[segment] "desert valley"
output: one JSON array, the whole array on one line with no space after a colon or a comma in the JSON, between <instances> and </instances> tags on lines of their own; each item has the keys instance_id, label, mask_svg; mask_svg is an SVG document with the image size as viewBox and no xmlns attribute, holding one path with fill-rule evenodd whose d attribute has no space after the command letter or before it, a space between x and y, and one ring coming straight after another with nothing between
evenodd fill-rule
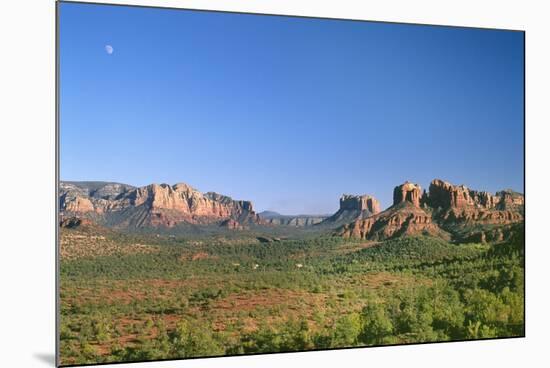
<instances>
[{"instance_id":1,"label":"desert valley","mask_svg":"<svg viewBox=\"0 0 550 368\"><path fill-rule=\"evenodd\" d=\"M408 181L393 188L393 204L384 210L373 195L341 195L338 211L332 214L281 214L272 211L256 212L252 203L212 192L203 193L186 184L153 184L142 187L106 182L61 182L59 189L60 223L61 348L62 364L73 364L303 350L517 336L524 335L524 195L510 190L489 193L435 179L426 190Z\"/></svg>"}]
</instances>

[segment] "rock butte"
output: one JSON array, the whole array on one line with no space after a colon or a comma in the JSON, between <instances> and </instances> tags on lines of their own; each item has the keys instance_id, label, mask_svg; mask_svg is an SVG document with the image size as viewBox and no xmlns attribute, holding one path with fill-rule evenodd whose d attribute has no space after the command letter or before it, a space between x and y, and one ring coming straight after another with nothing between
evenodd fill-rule
<instances>
[{"instance_id":1,"label":"rock butte","mask_svg":"<svg viewBox=\"0 0 550 368\"><path fill-rule=\"evenodd\" d=\"M450 239L457 228L464 228L471 225L507 225L524 221L524 199L523 195L509 191L498 192L494 195L487 192L471 190L462 185L456 186L442 180L436 179L431 182L428 193L422 193L420 186L407 182L394 188L394 202L392 206L383 212L364 219L360 219L345 225L336 230L336 234L348 238L356 238L374 240L381 240L404 235L426 234ZM488 238L502 240L506 231L492 230L488 231L470 232L466 236L484 241Z\"/></svg>"},{"instance_id":2,"label":"rock butte","mask_svg":"<svg viewBox=\"0 0 550 368\"><path fill-rule=\"evenodd\" d=\"M421 192L421 188L419 185L411 183L407 181L407 182L394 188L393 199L393 204L394 206L400 203L409 202L413 204L414 206L419 207L422 193Z\"/></svg>"},{"instance_id":3,"label":"rock butte","mask_svg":"<svg viewBox=\"0 0 550 368\"><path fill-rule=\"evenodd\" d=\"M80 222L66 219L76 218L116 228L139 227L158 227L171 228L181 224L194 225L214 225L231 230L242 230L255 225L277 226L282 225L300 227L311 226L330 229L336 235L348 238L379 240L408 235L425 234L450 239L459 237L475 241L502 241L510 235L509 225L522 222L524 218L524 195L506 189L493 194L488 192L472 190L463 185L455 185L436 178L430 184L427 193L418 185L407 181L393 189L393 205L382 212L377 199L369 195L341 195L339 210L331 216L286 216L273 214L263 218L256 213L250 201L238 200L213 192L202 193L185 183L179 183L171 186L167 184L153 184L137 188L125 184L94 182L62 182L60 186L60 197L61 225L77 227ZM482 230L471 231L467 229L490 224Z\"/></svg>"},{"instance_id":4,"label":"rock butte","mask_svg":"<svg viewBox=\"0 0 550 368\"><path fill-rule=\"evenodd\" d=\"M341 196L339 204L339 209L336 213L322 221L319 225L326 225L348 223L355 220L367 218L374 214L380 213L380 204L377 199L369 195L353 195L345 194Z\"/></svg>"}]
</instances>

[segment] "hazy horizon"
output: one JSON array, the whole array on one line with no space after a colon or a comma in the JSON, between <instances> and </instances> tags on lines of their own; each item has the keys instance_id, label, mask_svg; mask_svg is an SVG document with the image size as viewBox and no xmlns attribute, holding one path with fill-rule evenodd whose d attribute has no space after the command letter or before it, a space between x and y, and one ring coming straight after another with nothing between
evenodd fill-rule
<instances>
[{"instance_id":1,"label":"hazy horizon","mask_svg":"<svg viewBox=\"0 0 550 368\"><path fill-rule=\"evenodd\" d=\"M341 194L371 194L386 208L391 205L393 188L409 179L426 189L432 179L439 178L474 189L493 192L509 188L524 193L523 120L523 33L510 31L424 26L112 6L62 3L60 7L60 177L81 181L106 180L138 186L152 184L185 182L202 192L214 191L239 199L252 201L257 211L271 210L284 214L328 214L336 211Z\"/></svg>"}]
</instances>

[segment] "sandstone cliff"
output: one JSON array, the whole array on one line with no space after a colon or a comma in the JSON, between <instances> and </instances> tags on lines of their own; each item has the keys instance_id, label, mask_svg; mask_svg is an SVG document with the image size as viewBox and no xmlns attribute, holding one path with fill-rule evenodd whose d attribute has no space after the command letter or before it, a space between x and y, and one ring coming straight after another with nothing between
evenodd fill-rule
<instances>
[{"instance_id":1,"label":"sandstone cliff","mask_svg":"<svg viewBox=\"0 0 550 368\"><path fill-rule=\"evenodd\" d=\"M261 222L259 216L255 213L251 201L236 201L226 196L215 193L208 193L204 194L184 183L179 183L172 186L165 184L153 184L137 188L120 184L110 183L89 185L88 183L66 183L62 182L60 186L60 210L63 217L82 217L91 219L99 223L113 226L126 227L173 227L182 223L199 225L222 224L230 223L229 228L235 229L242 228L247 225Z\"/></svg>"},{"instance_id":2,"label":"sandstone cliff","mask_svg":"<svg viewBox=\"0 0 550 368\"><path fill-rule=\"evenodd\" d=\"M407 202L390 207L389 209L378 214L365 219L357 220L338 229L337 234L345 238L355 238L373 240L382 240L400 236L415 235L422 234L442 237L449 240L450 235L446 233L434 222L430 213L419 207L411 203Z\"/></svg>"},{"instance_id":3,"label":"sandstone cliff","mask_svg":"<svg viewBox=\"0 0 550 368\"><path fill-rule=\"evenodd\" d=\"M459 241L470 241L475 238L482 242L489 241L499 241L509 237L511 232L509 225L522 222L524 218L524 198L521 194L508 190L492 194L487 192L471 190L463 185L457 186L441 180L436 179L431 182L428 193L422 191L419 185L407 182L394 188L393 197L393 205L384 211L366 218L355 220L339 228L335 233L346 238L354 238L374 240L380 240L405 235L426 234ZM491 225L485 231L478 228L486 225Z\"/></svg>"},{"instance_id":4,"label":"sandstone cliff","mask_svg":"<svg viewBox=\"0 0 550 368\"><path fill-rule=\"evenodd\" d=\"M393 197L393 206L403 203L407 202L411 204L416 207L420 207L420 204L422 193L421 187L419 185L411 183L407 181L407 182L394 188Z\"/></svg>"},{"instance_id":5,"label":"sandstone cliff","mask_svg":"<svg viewBox=\"0 0 550 368\"><path fill-rule=\"evenodd\" d=\"M250 201L236 200L224 195L213 192L203 193L184 183L172 184L151 184L140 188L118 183L92 182L61 182L59 190L59 202L61 214L60 225L64 227L72 227L91 222L99 225L117 228L174 228L186 231L197 227L212 226L220 229L241 230L254 225L267 225L273 230L276 226L311 227L308 231L331 231L343 237L376 240L409 235L426 234L459 241L499 241L511 237L516 229L512 225L524 222L524 196L509 189L495 193L473 190L463 185L455 185L436 178L430 184L427 193L417 184L406 182L393 188L393 205L381 213L379 201L369 195L343 195L340 199L340 206L337 212L330 216L313 216L307 215L287 216L266 212L261 216L256 213Z\"/></svg>"},{"instance_id":6,"label":"sandstone cliff","mask_svg":"<svg viewBox=\"0 0 550 368\"><path fill-rule=\"evenodd\" d=\"M428 199L428 204L437 211L437 217L439 221L444 224L507 224L522 221L524 216L524 198L521 194L510 191L502 191L498 192L494 195L485 191L480 191L472 190L463 185L454 185L438 179L434 179L430 185Z\"/></svg>"},{"instance_id":7,"label":"sandstone cliff","mask_svg":"<svg viewBox=\"0 0 550 368\"><path fill-rule=\"evenodd\" d=\"M353 195L345 194L340 197L339 209L336 213L322 221L319 225L332 226L347 223L360 219L364 219L380 212L380 204L377 199L369 195Z\"/></svg>"},{"instance_id":8,"label":"sandstone cliff","mask_svg":"<svg viewBox=\"0 0 550 368\"><path fill-rule=\"evenodd\" d=\"M406 181L405 183L394 188L393 195L393 203L391 207L384 211L364 219L359 219L345 225L337 230L337 234L346 238L356 238L374 240L381 240L399 236L422 234L438 236L449 238L449 235L439 228L433 221L431 212L421 207L422 191L420 186Z\"/></svg>"}]
</instances>

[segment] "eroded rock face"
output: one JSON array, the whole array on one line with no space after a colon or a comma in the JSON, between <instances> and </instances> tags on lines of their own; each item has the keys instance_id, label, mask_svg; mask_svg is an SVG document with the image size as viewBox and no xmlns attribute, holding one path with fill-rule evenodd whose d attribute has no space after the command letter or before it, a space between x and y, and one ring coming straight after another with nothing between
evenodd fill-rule
<instances>
[{"instance_id":1,"label":"eroded rock face","mask_svg":"<svg viewBox=\"0 0 550 368\"><path fill-rule=\"evenodd\" d=\"M82 214L96 211L95 207L90 199L85 197L77 196L73 198L65 201L64 211L65 211L77 214Z\"/></svg>"},{"instance_id":2,"label":"eroded rock face","mask_svg":"<svg viewBox=\"0 0 550 368\"><path fill-rule=\"evenodd\" d=\"M60 210L63 215L76 215L80 217L86 216L104 222L122 226L134 226L173 227L181 223L196 224L209 224L222 223L228 220L233 220L240 224L245 223L261 223L260 219L253 209L252 203L248 201L236 201L226 196L215 193L203 194L185 183L181 183L171 186L167 184L153 184L137 188L126 186L114 185L110 183L104 187L98 188L92 191L86 185L66 184L60 185ZM228 228L238 228L235 224Z\"/></svg>"},{"instance_id":3,"label":"eroded rock face","mask_svg":"<svg viewBox=\"0 0 550 368\"><path fill-rule=\"evenodd\" d=\"M146 205L156 212L171 211L173 216L178 215L173 219L177 222L185 221L192 223L196 223L209 222L228 218L232 216L238 217L244 212L254 212L251 203L247 201L235 201L226 196L204 194L182 182L173 186L165 184L152 184L145 187L137 188L134 195L130 196L130 204L134 206Z\"/></svg>"},{"instance_id":4,"label":"eroded rock face","mask_svg":"<svg viewBox=\"0 0 550 368\"><path fill-rule=\"evenodd\" d=\"M388 209L363 219L358 219L338 229L337 234L346 238L357 238L371 240L381 240L399 236L422 234L440 235L445 237L449 237L433 221L432 215L430 211L421 207L421 204L426 196L419 185L407 182L395 187L393 194L393 205Z\"/></svg>"},{"instance_id":5,"label":"eroded rock face","mask_svg":"<svg viewBox=\"0 0 550 368\"><path fill-rule=\"evenodd\" d=\"M483 225L496 224L508 224L522 221L524 217L522 213L508 210L499 210L493 209L493 210L470 208L452 208L440 214L438 221L445 224L455 224L470 225L479 224Z\"/></svg>"},{"instance_id":6,"label":"eroded rock face","mask_svg":"<svg viewBox=\"0 0 550 368\"><path fill-rule=\"evenodd\" d=\"M340 210L350 210L367 211L372 214L380 213L380 205L379 201L375 198L369 195L355 195L343 194L340 199Z\"/></svg>"},{"instance_id":7,"label":"eroded rock face","mask_svg":"<svg viewBox=\"0 0 550 368\"><path fill-rule=\"evenodd\" d=\"M494 195L488 192L471 190L463 185L454 185L438 179L431 181L428 193L422 192L420 186L407 182L394 188L394 203L390 208L378 214L365 218L355 220L339 228L335 234L348 238L356 238L372 240L381 240L404 235L427 234L436 235L448 239L452 234L459 235L462 239L471 237L483 241L497 241L507 238L498 230L470 232L465 238L461 229L471 229L477 226L490 225L504 226L522 222L524 218L524 196L510 190L498 192Z\"/></svg>"},{"instance_id":8,"label":"eroded rock face","mask_svg":"<svg viewBox=\"0 0 550 368\"><path fill-rule=\"evenodd\" d=\"M524 201L524 195L514 192L510 190L500 191L493 195L489 192L472 190L463 185L454 185L436 178L430 184L428 200L431 207L446 210L453 208L456 209L466 209L470 208L481 209L487 209L523 211Z\"/></svg>"},{"instance_id":9,"label":"eroded rock face","mask_svg":"<svg viewBox=\"0 0 550 368\"><path fill-rule=\"evenodd\" d=\"M421 200L422 196L422 191L420 186L416 184L411 183L407 181L407 182L394 188L393 199L393 206L403 203L407 202L412 204L416 207L420 207Z\"/></svg>"},{"instance_id":10,"label":"eroded rock face","mask_svg":"<svg viewBox=\"0 0 550 368\"><path fill-rule=\"evenodd\" d=\"M433 221L431 214L412 203L407 203L400 206L393 206L389 209L378 214L365 219L355 221L339 229L337 234L345 238L355 238L371 240L382 240L400 236L423 234L438 236L449 238L449 235L444 232Z\"/></svg>"},{"instance_id":11,"label":"eroded rock face","mask_svg":"<svg viewBox=\"0 0 550 368\"><path fill-rule=\"evenodd\" d=\"M495 193L499 197L499 201L496 207L500 210L508 210L519 211L523 212L525 203L524 196L511 190L506 190Z\"/></svg>"},{"instance_id":12,"label":"eroded rock face","mask_svg":"<svg viewBox=\"0 0 550 368\"><path fill-rule=\"evenodd\" d=\"M491 209L496 207L500 200L499 195L493 195L488 192L471 190L467 187L463 185L454 185L439 179L435 179L430 183L428 200L431 207L436 208L448 209L451 208L480 208Z\"/></svg>"},{"instance_id":13,"label":"eroded rock face","mask_svg":"<svg viewBox=\"0 0 550 368\"><path fill-rule=\"evenodd\" d=\"M523 213L524 199L523 195L510 191L500 191L493 195L489 192L472 190L463 185L454 185L438 179L436 179L431 182L429 190L428 201L429 205L438 211L439 221L448 224L507 224L522 221L524 217Z\"/></svg>"},{"instance_id":14,"label":"eroded rock face","mask_svg":"<svg viewBox=\"0 0 550 368\"><path fill-rule=\"evenodd\" d=\"M349 222L370 217L372 215L380 212L380 204L377 199L369 195L355 195L343 194L340 199L340 206L338 211L333 215L325 219L320 223L325 225L349 223Z\"/></svg>"}]
</instances>

